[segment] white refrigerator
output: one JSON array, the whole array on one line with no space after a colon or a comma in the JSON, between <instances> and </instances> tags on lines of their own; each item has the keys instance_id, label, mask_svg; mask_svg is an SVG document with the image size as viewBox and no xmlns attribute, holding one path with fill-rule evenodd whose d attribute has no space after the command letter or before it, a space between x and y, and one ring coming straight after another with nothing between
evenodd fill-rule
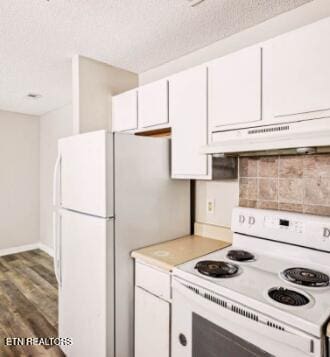
<instances>
[{"instance_id":1,"label":"white refrigerator","mask_svg":"<svg viewBox=\"0 0 330 357\"><path fill-rule=\"evenodd\" d=\"M68 357L134 357L133 337L134 315L134 266L129 253L135 249L189 234L190 230L190 181L170 180L170 147L168 138L152 138L123 134L114 134L104 131L96 131L59 140L59 153L54 174L54 204L55 270L59 285L59 337L72 338L73 345L61 347Z\"/></svg>"}]
</instances>

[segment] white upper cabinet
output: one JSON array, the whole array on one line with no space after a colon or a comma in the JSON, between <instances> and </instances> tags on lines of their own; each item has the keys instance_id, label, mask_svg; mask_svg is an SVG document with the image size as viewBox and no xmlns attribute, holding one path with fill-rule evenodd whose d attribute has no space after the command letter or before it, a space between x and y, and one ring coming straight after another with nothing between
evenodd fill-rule
<instances>
[{"instance_id":1,"label":"white upper cabinet","mask_svg":"<svg viewBox=\"0 0 330 357\"><path fill-rule=\"evenodd\" d=\"M201 147L207 144L208 138L207 113L207 70L206 66L201 66L180 73L174 76L169 79L170 107L169 105L170 120L172 127L172 177L177 178L206 179L211 178L210 158L200 153Z\"/></svg>"},{"instance_id":2,"label":"white upper cabinet","mask_svg":"<svg viewBox=\"0 0 330 357\"><path fill-rule=\"evenodd\" d=\"M330 47L329 43L330 29L330 19L328 18L281 36L269 42L265 50L265 74L270 85L270 90L268 94L271 98L272 105L271 116L279 121L307 119L311 119L329 114L330 104Z\"/></svg>"},{"instance_id":3,"label":"white upper cabinet","mask_svg":"<svg viewBox=\"0 0 330 357\"><path fill-rule=\"evenodd\" d=\"M123 131L134 130L138 128L137 97L137 91L138 90L134 89L113 97L112 98L112 132L119 131Z\"/></svg>"},{"instance_id":4,"label":"white upper cabinet","mask_svg":"<svg viewBox=\"0 0 330 357\"><path fill-rule=\"evenodd\" d=\"M168 124L169 120L168 113L168 80L161 80L139 87L139 95L138 110L139 124L140 128L148 128L164 124Z\"/></svg>"},{"instance_id":5,"label":"white upper cabinet","mask_svg":"<svg viewBox=\"0 0 330 357\"><path fill-rule=\"evenodd\" d=\"M239 124L243 127L248 123L262 120L262 49L259 47L251 47L223 57L208 64L209 70L209 120L211 131L222 130L224 126Z\"/></svg>"}]
</instances>

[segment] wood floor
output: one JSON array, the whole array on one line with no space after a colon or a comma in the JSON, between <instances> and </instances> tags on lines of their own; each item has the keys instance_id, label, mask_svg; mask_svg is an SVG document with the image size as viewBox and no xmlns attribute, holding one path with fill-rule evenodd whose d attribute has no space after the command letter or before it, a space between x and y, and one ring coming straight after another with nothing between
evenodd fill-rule
<instances>
[{"instance_id":1,"label":"wood floor","mask_svg":"<svg viewBox=\"0 0 330 357\"><path fill-rule=\"evenodd\" d=\"M0 257L0 357L51 356L64 356L60 349L56 346L4 346L4 338L9 337L35 337L44 338L57 336L58 324L57 318L58 314L57 289L57 282L53 270L53 259L41 250L35 250L27 252Z\"/></svg>"}]
</instances>

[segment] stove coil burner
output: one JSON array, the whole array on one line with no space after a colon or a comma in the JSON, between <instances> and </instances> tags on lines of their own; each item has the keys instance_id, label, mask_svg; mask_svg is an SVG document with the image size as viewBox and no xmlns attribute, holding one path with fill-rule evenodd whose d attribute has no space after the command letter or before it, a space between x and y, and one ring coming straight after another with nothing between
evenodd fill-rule
<instances>
[{"instance_id":1,"label":"stove coil burner","mask_svg":"<svg viewBox=\"0 0 330 357\"><path fill-rule=\"evenodd\" d=\"M300 293L296 291L280 287L278 288L274 288L269 290L268 293L269 297L275 301L282 304L292 306L303 306L309 303L310 300L307 297Z\"/></svg>"},{"instance_id":2,"label":"stove coil burner","mask_svg":"<svg viewBox=\"0 0 330 357\"><path fill-rule=\"evenodd\" d=\"M284 278L290 282L300 285L312 287L324 287L329 285L329 276L323 273L318 271L305 268L291 268L285 270L282 274Z\"/></svg>"},{"instance_id":3,"label":"stove coil burner","mask_svg":"<svg viewBox=\"0 0 330 357\"><path fill-rule=\"evenodd\" d=\"M239 268L236 265L222 261L215 261L208 260L204 261L201 261L196 264L195 269L197 269L200 274L216 278L227 278L235 276L238 272Z\"/></svg>"},{"instance_id":4,"label":"stove coil burner","mask_svg":"<svg viewBox=\"0 0 330 357\"><path fill-rule=\"evenodd\" d=\"M227 258L231 260L242 262L247 261L251 261L255 259L254 255L251 253L247 251L243 250L230 250L227 255Z\"/></svg>"}]
</instances>

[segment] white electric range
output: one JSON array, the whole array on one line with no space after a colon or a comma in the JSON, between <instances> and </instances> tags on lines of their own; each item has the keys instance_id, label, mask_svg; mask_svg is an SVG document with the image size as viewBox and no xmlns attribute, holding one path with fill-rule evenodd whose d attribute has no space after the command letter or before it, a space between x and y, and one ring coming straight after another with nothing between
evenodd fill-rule
<instances>
[{"instance_id":1,"label":"white electric range","mask_svg":"<svg viewBox=\"0 0 330 357\"><path fill-rule=\"evenodd\" d=\"M173 272L172 357L248 357L253 356L300 357L307 356L322 357L326 356L325 326L330 316L330 218L285 212L244 208L235 208L232 216L233 245L225 249L212 253L176 267Z\"/></svg>"}]
</instances>

